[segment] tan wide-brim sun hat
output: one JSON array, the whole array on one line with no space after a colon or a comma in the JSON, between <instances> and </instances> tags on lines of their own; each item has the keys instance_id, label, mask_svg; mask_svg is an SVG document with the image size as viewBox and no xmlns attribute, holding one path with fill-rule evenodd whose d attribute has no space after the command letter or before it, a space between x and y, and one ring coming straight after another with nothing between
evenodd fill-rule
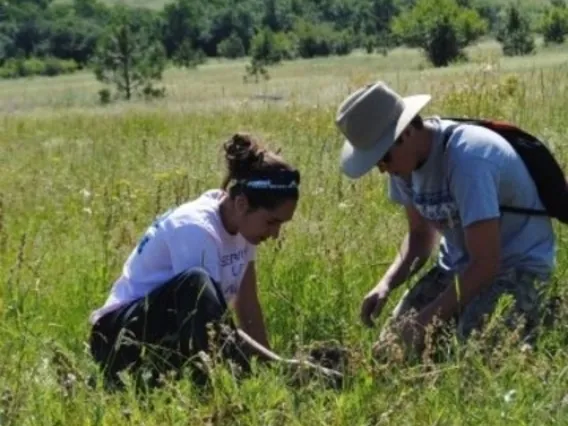
<instances>
[{"instance_id":1,"label":"tan wide-brim sun hat","mask_svg":"<svg viewBox=\"0 0 568 426\"><path fill-rule=\"evenodd\" d=\"M431 101L431 95L424 94L402 97L383 82L379 81L373 84L360 88L348 96L339 106L336 117L336 124L346 139L342 149L340 163L343 173L349 177L355 179L360 178L372 169L387 152L416 115Z\"/></svg>"}]
</instances>

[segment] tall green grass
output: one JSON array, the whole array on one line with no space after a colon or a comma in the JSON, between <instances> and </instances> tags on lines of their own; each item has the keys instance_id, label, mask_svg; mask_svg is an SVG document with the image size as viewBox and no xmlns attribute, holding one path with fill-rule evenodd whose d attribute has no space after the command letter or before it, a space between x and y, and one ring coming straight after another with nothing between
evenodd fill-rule
<instances>
[{"instance_id":1,"label":"tall green grass","mask_svg":"<svg viewBox=\"0 0 568 426\"><path fill-rule=\"evenodd\" d=\"M1 83L0 196L0 424L69 425L159 424L348 425L386 424L439 425L472 424L564 424L568 414L567 358L564 348L568 334L564 308L555 329L543 336L536 352L519 352L512 335L496 348L479 341L435 364L427 360L422 366L405 364L395 357L385 365L375 365L368 354L378 330L363 329L358 319L359 303L393 259L405 230L402 212L386 201L385 178L374 173L354 183L339 174L338 156L342 142L333 124L337 104L348 91L359 85L382 77L402 92L429 92L435 97L425 114L479 115L513 120L546 139L564 164L567 158L568 86L566 53L545 54L527 59L503 59L484 49L473 64L440 70L425 68L416 52L400 51L387 58L356 55L339 59L294 62L272 70L272 80L260 86L242 84L243 63L217 63L187 74L171 71L166 80L172 96L156 103L121 104L105 108L96 105L96 82L88 75ZM89 389L80 379L96 371L87 351L88 314L103 302L128 253L154 215L220 184L223 170L220 143L237 130L249 130L262 137L303 171L302 198L294 220L285 227L280 241L268 243L259 249L259 286L271 342L275 350L289 356L313 342L334 339L351 349L350 370L343 390L330 390L315 380L302 387L292 387L279 370L259 369L253 377L238 383L223 367L215 373L213 390L202 395L186 381L173 384L151 396L151 406L136 399L133 392L115 396ZM559 244L557 282L558 293L564 294L566 232L557 225ZM53 355L62 352L74 366L59 373ZM282 101L270 102L251 98L259 92L282 94ZM397 292L384 312L395 306Z\"/></svg>"}]
</instances>

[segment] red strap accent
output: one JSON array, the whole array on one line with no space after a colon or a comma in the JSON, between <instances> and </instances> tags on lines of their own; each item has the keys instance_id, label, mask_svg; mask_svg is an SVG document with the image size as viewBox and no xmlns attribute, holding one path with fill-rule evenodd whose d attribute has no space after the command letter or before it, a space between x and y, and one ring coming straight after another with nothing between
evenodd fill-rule
<instances>
[{"instance_id":1,"label":"red strap accent","mask_svg":"<svg viewBox=\"0 0 568 426\"><path fill-rule=\"evenodd\" d=\"M483 122L490 127L495 129L508 130L518 130L520 129L516 126L510 123L505 121L493 120L484 120Z\"/></svg>"}]
</instances>

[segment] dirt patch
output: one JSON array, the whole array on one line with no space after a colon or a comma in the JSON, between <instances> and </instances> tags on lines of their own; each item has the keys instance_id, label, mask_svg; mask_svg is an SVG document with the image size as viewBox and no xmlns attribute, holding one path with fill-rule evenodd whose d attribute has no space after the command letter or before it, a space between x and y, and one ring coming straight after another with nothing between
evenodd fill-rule
<instances>
[{"instance_id":1,"label":"dirt patch","mask_svg":"<svg viewBox=\"0 0 568 426\"><path fill-rule=\"evenodd\" d=\"M321 342L316 342L306 347L308 355L313 362L323 366L343 373L347 369L349 361L349 353L348 349L342 346L337 341L325 341Z\"/></svg>"},{"instance_id":2,"label":"dirt patch","mask_svg":"<svg viewBox=\"0 0 568 426\"><path fill-rule=\"evenodd\" d=\"M344 383L349 364L350 353L348 349L335 340L329 341L317 341L302 347L296 353L294 358L301 359L306 359L315 364L341 373L342 377L320 377L326 385L332 388L338 389L342 388ZM313 378L312 373L307 375Z\"/></svg>"}]
</instances>

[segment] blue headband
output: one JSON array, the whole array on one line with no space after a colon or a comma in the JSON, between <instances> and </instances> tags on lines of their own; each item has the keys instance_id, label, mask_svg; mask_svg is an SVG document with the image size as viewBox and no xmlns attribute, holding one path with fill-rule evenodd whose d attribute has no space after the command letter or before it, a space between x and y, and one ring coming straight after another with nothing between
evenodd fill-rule
<instances>
[{"instance_id":1,"label":"blue headband","mask_svg":"<svg viewBox=\"0 0 568 426\"><path fill-rule=\"evenodd\" d=\"M280 170L276 172L270 172L255 176L252 176L247 179L240 179L235 183L245 188L249 188L253 190L279 190L283 191L290 190L297 190L299 186L300 176L297 171Z\"/></svg>"},{"instance_id":2,"label":"blue headband","mask_svg":"<svg viewBox=\"0 0 568 426\"><path fill-rule=\"evenodd\" d=\"M240 181L239 183L249 188L258 189L272 189L276 190L285 189L291 189L298 188L298 184L296 180L294 180L286 184L282 183L275 183L268 179L264 179L260 180L256 180L246 181L248 180Z\"/></svg>"}]
</instances>

